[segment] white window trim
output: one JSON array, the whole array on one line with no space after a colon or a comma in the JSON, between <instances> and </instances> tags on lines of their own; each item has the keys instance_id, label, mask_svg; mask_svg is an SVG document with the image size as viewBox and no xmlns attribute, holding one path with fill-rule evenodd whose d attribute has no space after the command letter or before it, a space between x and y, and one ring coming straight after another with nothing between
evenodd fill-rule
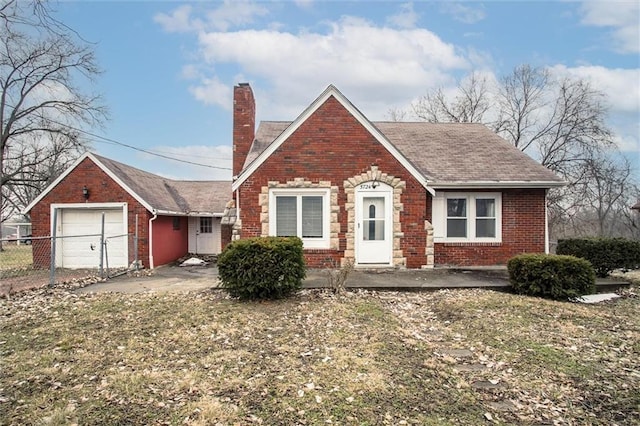
<instances>
[{"instance_id":1,"label":"white window trim","mask_svg":"<svg viewBox=\"0 0 640 426\"><path fill-rule=\"evenodd\" d=\"M277 188L269 190L269 236L276 236L276 196L294 196L298 197L298 207L297 211L300 216L302 210L300 205L302 196L322 196L323 200L323 209L322 213L323 225L323 234L322 238L302 238L304 249L330 249L330 188L312 188L308 189L294 188ZM301 221L298 221L298 232L301 232Z\"/></svg>"},{"instance_id":2,"label":"white window trim","mask_svg":"<svg viewBox=\"0 0 640 426\"><path fill-rule=\"evenodd\" d=\"M467 243L502 243L502 194L499 192L438 192L434 198L433 209L433 214L434 228L437 226L441 228L437 233L434 229L434 242ZM447 199L452 199L455 198L467 199L467 237L447 237ZM475 237L476 231L476 199L494 199L496 204L495 208L496 212L495 218L496 222L496 237L492 238L483 237L479 238ZM436 198L442 200L437 203Z\"/></svg>"}]
</instances>

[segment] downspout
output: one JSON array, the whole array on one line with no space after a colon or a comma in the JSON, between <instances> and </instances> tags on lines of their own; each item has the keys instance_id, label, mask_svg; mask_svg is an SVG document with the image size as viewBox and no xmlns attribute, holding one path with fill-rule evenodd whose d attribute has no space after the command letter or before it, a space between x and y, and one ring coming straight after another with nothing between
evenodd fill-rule
<instances>
[{"instance_id":1,"label":"downspout","mask_svg":"<svg viewBox=\"0 0 640 426\"><path fill-rule=\"evenodd\" d=\"M545 189L545 197L544 201L545 205L545 254L549 254L550 247L549 246L549 231L548 210L548 202L547 198L548 190L550 189Z\"/></svg>"},{"instance_id":2,"label":"downspout","mask_svg":"<svg viewBox=\"0 0 640 426\"><path fill-rule=\"evenodd\" d=\"M236 223L240 218L240 200L239 189L237 189L236 192Z\"/></svg>"},{"instance_id":3,"label":"downspout","mask_svg":"<svg viewBox=\"0 0 640 426\"><path fill-rule=\"evenodd\" d=\"M149 219L149 225L148 229L149 235L149 260L150 266L149 264L150 269L154 269L153 248L153 224L152 222L158 217L157 212L158 211L154 209L152 213L153 213L153 217Z\"/></svg>"}]
</instances>

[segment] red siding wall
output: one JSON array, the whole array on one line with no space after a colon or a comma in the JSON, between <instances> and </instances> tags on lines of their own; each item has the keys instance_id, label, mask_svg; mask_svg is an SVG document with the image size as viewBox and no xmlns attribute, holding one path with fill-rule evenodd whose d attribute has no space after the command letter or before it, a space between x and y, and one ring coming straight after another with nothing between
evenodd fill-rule
<instances>
[{"instance_id":1,"label":"red siding wall","mask_svg":"<svg viewBox=\"0 0 640 426\"><path fill-rule=\"evenodd\" d=\"M347 215L345 209L346 197L343 184L346 179L370 170L372 165L377 165L380 171L399 178L407 182L400 201L404 204L404 211L399 214L405 236L401 242L401 248L407 258L407 268L417 268L426 263L425 247L426 237L424 222L426 218L427 196L425 189L409 173L337 100L331 97L284 142L273 155L264 162L240 187L240 202L242 226L241 238L259 236L261 232L259 197L262 186L266 186L268 181L278 180L282 183L298 178L304 178L313 182L328 180L339 189L338 202L340 206L338 217L340 224L340 251L324 250L309 250L305 252L308 265L312 267L322 267L328 265L338 265L346 247Z\"/></svg>"},{"instance_id":2,"label":"red siding wall","mask_svg":"<svg viewBox=\"0 0 640 426\"><path fill-rule=\"evenodd\" d=\"M158 266L169 263L187 254L188 252L188 223L186 217L178 217L180 225L178 230L173 230L173 222L174 218L170 216L159 216L152 222L153 240L153 257L155 266Z\"/></svg>"},{"instance_id":3,"label":"red siding wall","mask_svg":"<svg viewBox=\"0 0 640 426\"><path fill-rule=\"evenodd\" d=\"M435 243L435 264L440 265L483 266L505 264L510 257L522 253L545 253L545 189L539 189L521 190L502 190L502 244Z\"/></svg>"},{"instance_id":4,"label":"red siding wall","mask_svg":"<svg viewBox=\"0 0 640 426\"><path fill-rule=\"evenodd\" d=\"M49 236L51 232L50 226L51 220L51 214L50 205L58 203L86 203L82 193L82 188L86 185L90 193L89 203L126 202L128 207L128 233L135 233L135 216L138 215L138 257L143 263L145 267L149 267L148 244L148 224L151 214L139 203L88 158L86 158L39 202L30 212L33 236ZM50 263L50 246L48 240L33 240L34 265L48 268ZM133 238L130 238L129 251L129 262L134 261Z\"/></svg>"}]
</instances>

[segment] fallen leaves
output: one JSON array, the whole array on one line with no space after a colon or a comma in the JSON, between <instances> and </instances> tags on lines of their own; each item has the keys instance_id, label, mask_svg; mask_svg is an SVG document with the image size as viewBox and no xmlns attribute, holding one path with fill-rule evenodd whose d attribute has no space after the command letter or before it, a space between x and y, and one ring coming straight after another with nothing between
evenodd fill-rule
<instances>
[{"instance_id":1,"label":"fallen leaves","mask_svg":"<svg viewBox=\"0 0 640 426\"><path fill-rule=\"evenodd\" d=\"M359 424L492 423L607 424L640 423L638 389L640 385L638 297L626 297L609 305L589 306L553 302L482 290L448 290L424 293L354 291L338 296L320 291L303 291L293 299L261 303L239 303L218 292L160 295L76 295L62 289L44 289L0 302L0 384L0 405L10 424L35 423L47 420L70 424L80 419L89 423L166 423L203 424Z\"/></svg>"}]
</instances>

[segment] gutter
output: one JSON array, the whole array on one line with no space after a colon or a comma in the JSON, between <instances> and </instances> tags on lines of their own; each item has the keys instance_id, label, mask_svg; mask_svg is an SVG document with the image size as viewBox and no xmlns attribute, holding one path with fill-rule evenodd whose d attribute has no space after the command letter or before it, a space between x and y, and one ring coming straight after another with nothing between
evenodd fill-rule
<instances>
[{"instance_id":1,"label":"gutter","mask_svg":"<svg viewBox=\"0 0 640 426\"><path fill-rule=\"evenodd\" d=\"M443 182L432 184L431 187L438 190L443 189L453 189L476 188L493 188L497 189L512 188L522 188L526 189L543 188L549 188L566 186L568 182L562 181L508 181L504 182L494 181L479 181L467 182L461 181L459 182Z\"/></svg>"},{"instance_id":2,"label":"gutter","mask_svg":"<svg viewBox=\"0 0 640 426\"><path fill-rule=\"evenodd\" d=\"M153 226L152 222L158 217L158 213L155 209L152 212L154 216L149 220L149 225L148 229L149 235L149 260L150 266L149 264L150 269L154 269L153 250Z\"/></svg>"},{"instance_id":3,"label":"gutter","mask_svg":"<svg viewBox=\"0 0 640 426\"><path fill-rule=\"evenodd\" d=\"M223 217L225 213L203 212L186 212L188 213L183 212L166 210L154 210L153 213L158 216L172 216L195 217Z\"/></svg>"}]
</instances>

